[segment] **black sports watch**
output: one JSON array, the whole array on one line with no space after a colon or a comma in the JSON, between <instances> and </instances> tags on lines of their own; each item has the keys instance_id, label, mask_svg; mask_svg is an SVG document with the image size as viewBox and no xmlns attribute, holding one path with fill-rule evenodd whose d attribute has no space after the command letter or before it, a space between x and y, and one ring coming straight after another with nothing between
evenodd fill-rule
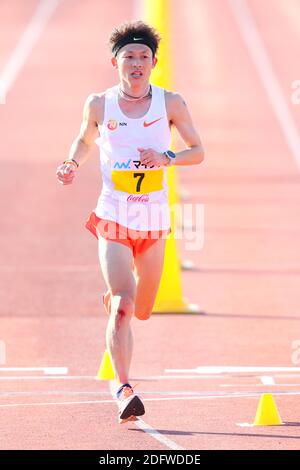
<instances>
[{"instance_id":1,"label":"black sports watch","mask_svg":"<svg viewBox=\"0 0 300 470\"><path fill-rule=\"evenodd\" d=\"M176 155L175 153L170 150L168 150L164 152L164 154L167 158L168 156L168 163L165 165L168 166L173 165L175 163Z\"/></svg>"}]
</instances>

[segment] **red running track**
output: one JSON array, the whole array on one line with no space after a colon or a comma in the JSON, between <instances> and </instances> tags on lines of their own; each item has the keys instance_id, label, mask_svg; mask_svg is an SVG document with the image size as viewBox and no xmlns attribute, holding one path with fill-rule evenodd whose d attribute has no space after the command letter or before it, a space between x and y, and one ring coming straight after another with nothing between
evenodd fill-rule
<instances>
[{"instance_id":1,"label":"red running track","mask_svg":"<svg viewBox=\"0 0 300 470\"><path fill-rule=\"evenodd\" d=\"M94 380L105 347L104 336L106 321L99 295L105 287L98 266L96 241L83 226L101 190L97 150L79 173L72 186L61 187L55 179L56 165L64 159L79 128L83 102L91 91L101 91L118 80L109 64L109 53L105 45L112 27L135 14L135 2L61 0L0 109L1 131L0 147L1 161L1 262L0 266L1 344L6 346L6 362L0 371L1 449L295 449L299 447L299 372L247 372L246 366L297 367L299 362L295 341L299 339L299 293L300 253L298 245L300 188L299 166L291 151L239 29L229 1L206 0L189 2L189 9L179 0L172 0L171 20L173 33L172 56L176 90L182 94L189 105L205 146L206 158L201 167L180 169L181 188L189 190L189 203L203 204L205 210L204 245L201 250L189 251L184 240L178 241L180 256L196 262L197 271L182 273L184 292L191 302L200 304L203 316L155 315L146 323L134 320L135 347L132 368L132 381L145 401L146 414L138 426L132 423L119 427L108 383ZM291 103L291 83L298 78L300 8L296 1L273 0L271 12L262 7L258 0L249 0L248 4L291 116L299 134L300 107ZM1 30L1 72L38 4L34 0L19 8L19 2L10 0L0 5ZM273 392L285 426L278 427L239 427L237 423L252 422L261 392ZM239 373L200 374L198 366L239 366L245 368ZM68 374L51 376L24 368L68 367ZM261 376L272 376L273 385L264 385ZM167 369L191 370L187 372L167 373ZM25 369L13 372L14 366Z\"/></svg>"}]
</instances>

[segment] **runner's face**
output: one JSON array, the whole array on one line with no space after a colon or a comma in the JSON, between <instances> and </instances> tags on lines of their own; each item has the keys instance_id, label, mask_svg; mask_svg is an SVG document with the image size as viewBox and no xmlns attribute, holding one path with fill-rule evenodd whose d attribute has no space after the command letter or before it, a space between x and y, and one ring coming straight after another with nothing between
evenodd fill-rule
<instances>
[{"instance_id":1,"label":"runner's face","mask_svg":"<svg viewBox=\"0 0 300 470\"><path fill-rule=\"evenodd\" d=\"M147 46L143 44L129 44L121 48L116 58L112 58L112 63L119 71L120 79L125 81L132 85L140 84L143 85L149 82L151 71L154 67L157 61L153 56L151 49Z\"/></svg>"}]
</instances>

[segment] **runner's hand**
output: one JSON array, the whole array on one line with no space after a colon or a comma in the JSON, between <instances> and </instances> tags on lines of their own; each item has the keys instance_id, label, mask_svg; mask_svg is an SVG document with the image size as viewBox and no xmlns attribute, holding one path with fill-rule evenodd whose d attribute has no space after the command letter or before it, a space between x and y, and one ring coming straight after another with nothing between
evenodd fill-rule
<instances>
[{"instance_id":1,"label":"runner's hand","mask_svg":"<svg viewBox=\"0 0 300 470\"><path fill-rule=\"evenodd\" d=\"M150 148L148 149L141 148L137 148L137 149L140 153L140 159L141 163L146 165L149 166L154 166L158 167L163 166L166 164L167 158L163 153L156 152L156 151Z\"/></svg>"},{"instance_id":2,"label":"runner's hand","mask_svg":"<svg viewBox=\"0 0 300 470\"><path fill-rule=\"evenodd\" d=\"M56 176L60 184L66 185L71 184L75 176L76 172L76 168L74 164L70 163L66 163L59 166L58 167L56 171Z\"/></svg>"}]
</instances>

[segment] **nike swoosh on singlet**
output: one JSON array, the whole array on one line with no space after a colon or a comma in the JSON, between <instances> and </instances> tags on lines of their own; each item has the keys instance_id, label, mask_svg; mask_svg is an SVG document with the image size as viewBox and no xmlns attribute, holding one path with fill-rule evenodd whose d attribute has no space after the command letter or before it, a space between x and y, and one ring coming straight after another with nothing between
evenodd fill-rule
<instances>
[{"instance_id":1,"label":"nike swoosh on singlet","mask_svg":"<svg viewBox=\"0 0 300 470\"><path fill-rule=\"evenodd\" d=\"M148 123L145 121L144 122L144 127L148 127L155 123L163 118L164 117L161 117L157 119Z\"/></svg>"}]
</instances>

